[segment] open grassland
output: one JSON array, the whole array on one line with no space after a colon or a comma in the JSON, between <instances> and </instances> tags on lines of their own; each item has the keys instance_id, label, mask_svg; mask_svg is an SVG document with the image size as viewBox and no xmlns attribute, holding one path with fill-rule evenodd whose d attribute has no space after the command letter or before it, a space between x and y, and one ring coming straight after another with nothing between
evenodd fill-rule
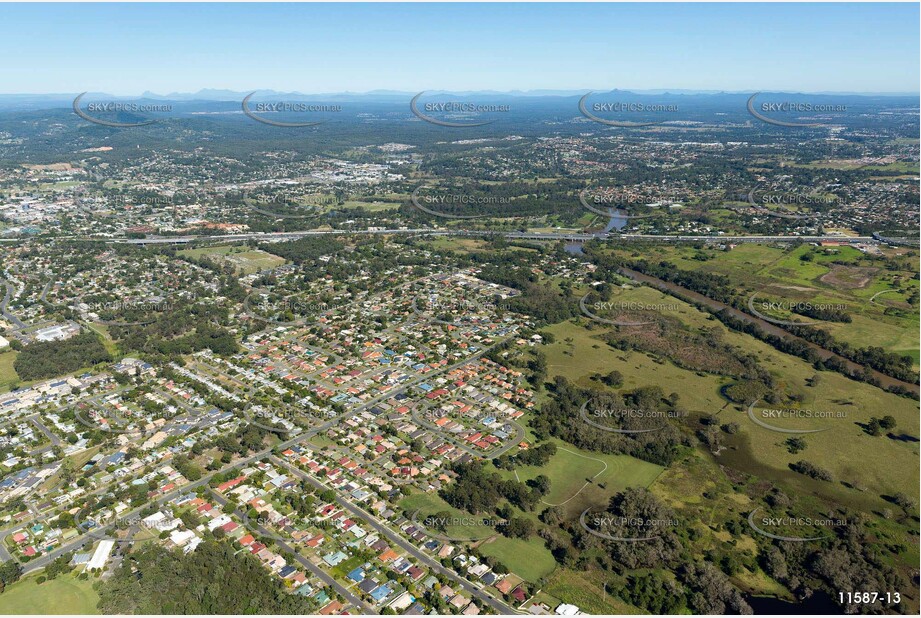
<instances>
[{"instance_id":1,"label":"open grassland","mask_svg":"<svg viewBox=\"0 0 921 618\"><path fill-rule=\"evenodd\" d=\"M261 250L238 245L217 246L183 250L178 253L192 258L207 257L215 260L222 259L232 264L242 275L246 275L280 266L285 263L285 259Z\"/></svg>"},{"instance_id":2,"label":"open grassland","mask_svg":"<svg viewBox=\"0 0 921 618\"><path fill-rule=\"evenodd\" d=\"M849 379L835 372L818 372L819 380L814 387L806 383L818 373L812 366L799 358L781 353L753 337L729 331L707 315L688 305L685 312L678 312L684 324L702 330L716 327L717 338L745 354L752 354L774 377L776 392L798 398L796 408L833 416L829 418L784 418L771 422L781 429L823 430L801 436L807 444L805 451L792 455L784 443L790 435L760 427L747 416L747 407L730 403L722 394L720 388L734 382L732 378L681 369L668 360L637 351L625 352L609 347L598 335L614 328L582 318L548 327L556 341L541 348L546 352L549 377L560 375L583 387L599 388L599 383L590 379L600 368L622 372L626 391L642 386L660 386L665 394L678 393L680 405L689 411L692 419L705 414L716 414L720 424L736 422L740 430L726 441L730 448L721 452L718 460L761 477L788 484L798 490L819 494L838 501L878 510L888 505L881 496L911 489L917 499L919 442L919 417L916 402ZM789 470L789 464L804 459L831 472L834 482L817 481ZM870 436L862 427L873 417L879 418L891 414L898 424L890 436Z\"/></svg>"},{"instance_id":3,"label":"open grassland","mask_svg":"<svg viewBox=\"0 0 921 618\"><path fill-rule=\"evenodd\" d=\"M26 577L8 587L0 596L0 614L8 615L23 614L45 615L62 614L99 614L96 608L100 596L92 588L95 579L80 580L68 574L40 584L37 583L38 575Z\"/></svg>"},{"instance_id":4,"label":"open grassland","mask_svg":"<svg viewBox=\"0 0 921 618\"><path fill-rule=\"evenodd\" d=\"M547 356L548 372L551 377L559 375L584 388L597 388L599 384L590 379L593 374L618 370L624 377L624 390L632 390L641 386L660 385L667 395L673 391L679 394L682 405L691 410L710 413L718 411L726 403L720 394L720 388L731 383L731 379L713 375L701 375L681 369L666 361L659 361L642 352L614 350L597 336L607 331L607 327L580 318L581 325L571 321L558 324L546 329L555 336L555 343L542 346Z\"/></svg>"},{"instance_id":5,"label":"open grassland","mask_svg":"<svg viewBox=\"0 0 921 618\"><path fill-rule=\"evenodd\" d=\"M609 593L605 578L611 575L596 570L585 572L559 568L549 577L543 590L554 598L567 603L577 605L583 612L593 615L609 615L640 614L645 612L626 603Z\"/></svg>"},{"instance_id":6,"label":"open grassland","mask_svg":"<svg viewBox=\"0 0 921 618\"><path fill-rule=\"evenodd\" d=\"M557 452L545 466L520 466L513 471L499 471L508 478L517 478L522 481L530 480L541 474L547 476L551 482L549 491L536 510L541 511L548 506L561 506L568 517L577 517L585 508L607 504L612 495L629 487L649 487L662 471L662 467L626 455L604 454L580 449L558 440L552 440L557 446Z\"/></svg>"},{"instance_id":7,"label":"open grassland","mask_svg":"<svg viewBox=\"0 0 921 618\"><path fill-rule=\"evenodd\" d=\"M14 368L14 363L18 353L14 351L7 351L0 354L0 392L5 392L11 390L13 386L20 383L19 377Z\"/></svg>"},{"instance_id":8,"label":"open grassland","mask_svg":"<svg viewBox=\"0 0 921 618\"><path fill-rule=\"evenodd\" d=\"M348 209L351 208L361 208L371 212L379 212L389 210L395 210L400 208L404 200L396 201L376 201L371 202L352 200L348 200L343 203L342 208Z\"/></svg>"},{"instance_id":9,"label":"open grassland","mask_svg":"<svg viewBox=\"0 0 921 618\"><path fill-rule=\"evenodd\" d=\"M536 535L527 540L506 538L493 530L477 526L448 526L444 534L459 541L467 539L483 542L475 543L482 554L495 557L512 572L530 582L536 582L554 570L556 562L541 538ZM472 519L470 514L452 507L442 500L436 493L419 493L407 497L400 501L399 506L410 513L418 511L418 520L423 521L426 516L444 512L456 517ZM530 513L532 519L537 523L536 515ZM521 512L516 512L516 516L522 516Z\"/></svg>"},{"instance_id":10,"label":"open grassland","mask_svg":"<svg viewBox=\"0 0 921 618\"><path fill-rule=\"evenodd\" d=\"M857 347L876 346L913 359L916 370L919 365L919 332L921 328L917 306L908 303L912 296L917 297L919 286L914 258L902 259L904 253L887 250L887 254L901 260L900 269L884 268L883 261L873 260L854 247L818 247L803 245L790 250L774 246L742 244L728 252L687 246L652 246L642 255L650 261L668 260L681 269L724 275L738 286L756 294L756 300L783 304L802 303L823 304L839 307L853 318L851 323L813 320L781 310L763 312L777 319L810 322L831 334L835 339Z\"/></svg>"},{"instance_id":11,"label":"open grassland","mask_svg":"<svg viewBox=\"0 0 921 618\"><path fill-rule=\"evenodd\" d=\"M460 541L467 540L474 541L484 539L495 534L494 530L490 527L475 524L465 525L466 522L479 519L466 512L451 506L435 493L417 493L403 498L398 505L405 510L409 518L416 514L416 520L432 532ZM448 513L450 517L456 517L457 525L447 525L444 531L438 530L432 526L426 524L426 518L439 513Z\"/></svg>"},{"instance_id":12,"label":"open grassland","mask_svg":"<svg viewBox=\"0 0 921 618\"><path fill-rule=\"evenodd\" d=\"M478 546L479 550L483 555L492 556L499 560L512 572L531 582L536 582L553 572L556 567L555 560L543 541L540 537L534 536L527 540L507 538L498 534L491 540Z\"/></svg>"},{"instance_id":13,"label":"open grassland","mask_svg":"<svg viewBox=\"0 0 921 618\"><path fill-rule=\"evenodd\" d=\"M485 250L487 242L479 239L464 238L440 237L431 240L427 242L434 249L440 251L452 251L461 254L468 254Z\"/></svg>"}]
</instances>

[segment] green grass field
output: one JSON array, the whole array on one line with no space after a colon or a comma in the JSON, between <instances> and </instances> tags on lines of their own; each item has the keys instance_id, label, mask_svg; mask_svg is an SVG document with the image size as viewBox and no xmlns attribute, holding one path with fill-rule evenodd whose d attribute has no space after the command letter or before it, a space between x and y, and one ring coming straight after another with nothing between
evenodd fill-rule
<instances>
[{"instance_id":1,"label":"green grass field","mask_svg":"<svg viewBox=\"0 0 921 618\"><path fill-rule=\"evenodd\" d=\"M346 200L341 208L362 208L371 212L379 212L389 210L396 210L401 206L401 202L387 201L381 201L367 202L352 200Z\"/></svg>"},{"instance_id":2,"label":"green grass field","mask_svg":"<svg viewBox=\"0 0 921 618\"><path fill-rule=\"evenodd\" d=\"M225 245L223 246L205 247L180 251L179 254L191 257L199 257L222 258L234 265L241 274L245 275L273 268L285 263L285 259L260 250L238 245Z\"/></svg>"},{"instance_id":3,"label":"green grass field","mask_svg":"<svg viewBox=\"0 0 921 618\"><path fill-rule=\"evenodd\" d=\"M595 336L604 332L606 328L586 320L593 330L570 322L560 323L546 329L554 335L555 343L541 347L547 356L548 372L550 376L559 375L582 387L598 387L598 383L590 380L590 376L603 368L605 373L614 370L620 371L624 377L624 388L629 390L648 385L660 385L666 393L679 392L681 404L690 410L705 411L717 411L725 402L719 394L721 386L730 383L728 379L712 375L701 375L681 369L669 363L659 364L646 354L634 351L624 352L614 350Z\"/></svg>"},{"instance_id":4,"label":"green grass field","mask_svg":"<svg viewBox=\"0 0 921 618\"><path fill-rule=\"evenodd\" d=\"M889 270L883 263L850 246L818 248L805 244L789 251L778 247L743 243L730 251L703 250L685 245L649 247L646 258L651 261L668 260L681 269L725 275L740 286L756 292L758 299L785 303L805 302L841 305L852 318L852 323L823 322L819 326L837 339L856 347L878 346L895 353L911 357L918 369L920 323L917 309L907 303L910 294L918 289L917 271L910 261L902 261L903 270ZM792 313L767 311L769 315L781 319L791 319ZM887 314L887 309L898 309L905 312L904 316ZM809 253L812 260L805 261L799 258ZM871 298L885 291L872 302Z\"/></svg>"},{"instance_id":5,"label":"green grass field","mask_svg":"<svg viewBox=\"0 0 921 618\"><path fill-rule=\"evenodd\" d=\"M921 432L916 402L849 379L835 372L820 372L819 385L810 388L805 382L817 373L812 366L799 358L780 353L768 345L752 337L722 329L724 342L754 356L774 377L777 390L801 398L798 407L824 413L843 413L843 419L783 419L775 424L781 428L824 429L821 433L805 435L806 450L796 455L789 453L784 443L788 435L762 428L749 419L745 408L731 405L721 394L720 387L733 381L729 378L684 370L667 361L657 362L646 353L615 350L596 337L608 328L585 319L582 326L571 321L547 328L555 337L555 343L542 346L547 358L549 376L561 375L580 386L598 388L599 384L589 379L601 366L607 371L616 369L623 374L625 391L642 386L661 386L665 393L675 392L691 415L716 414L721 423L739 423L740 431L727 442L732 448L719 456L737 468L767 479L784 482L801 491L816 493L837 501L865 508L881 509L887 504L880 496L918 487L919 478L916 462L919 455L919 443L915 440ZM903 440L867 435L858 424L887 414L893 415L898 423L894 435L910 436ZM831 472L836 482L831 483L812 480L789 469L788 464L805 459ZM703 313L689 306L687 311L674 312L684 323L696 328L709 328L718 324Z\"/></svg>"},{"instance_id":6,"label":"green grass field","mask_svg":"<svg viewBox=\"0 0 921 618\"><path fill-rule=\"evenodd\" d=\"M494 539L479 546L480 552L485 555L493 556L499 560L512 572L531 582L535 582L548 575L556 568L556 563L551 553L545 546L544 540L536 536L526 540L510 539L498 534Z\"/></svg>"},{"instance_id":7,"label":"green grass field","mask_svg":"<svg viewBox=\"0 0 921 618\"><path fill-rule=\"evenodd\" d=\"M402 499L399 504L407 513L410 517L418 511L416 520L425 525L425 518L441 512L446 512L455 517L461 522L477 518L471 518L470 514L452 507L435 493L416 493ZM434 532L459 541L464 540L481 540L496 533L491 527L472 524L470 525L448 525L443 533L429 527Z\"/></svg>"},{"instance_id":8,"label":"green grass field","mask_svg":"<svg viewBox=\"0 0 921 618\"><path fill-rule=\"evenodd\" d=\"M14 362L18 353L11 350L0 354L0 392L6 392L12 389L12 386L21 382L14 368Z\"/></svg>"},{"instance_id":9,"label":"green grass field","mask_svg":"<svg viewBox=\"0 0 921 618\"><path fill-rule=\"evenodd\" d=\"M38 575L27 577L8 587L0 596L0 614L6 615L25 614L99 614L96 608L100 596L92 588L95 579L79 580L74 576L67 574L41 584L36 583Z\"/></svg>"},{"instance_id":10,"label":"green grass field","mask_svg":"<svg viewBox=\"0 0 921 618\"><path fill-rule=\"evenodd\" d=\"M544 590L547 594L566 603L577 605L583 612L593 615L609 615L640 614L645 612L626 603L609 593L604 581L605 574L597 571L589 572L582 572L559 568L549 577Z\"/></svg>"},{"instance_id":11,"label":"green grass field","mask_svg":"<svg viewBox=\"0 0 921 618\"><path fill-rule=\"evenodd\" d=\"M531 582L536 582L542 577L552 572L556 565L554 558L546 548L542 539L535 535L526 541L518 539L510 539L491 531L492 539L477 546L482 554L496 557L512 572ZM460 517L471 517L467 513L451 507L436 494L428 493L418 493L407 497L399 502L399 506L411 512L419 509L419 518L445 511ZM460 539L475 537L482 539L482 530L473 531L461 526L449 526L446 535Z\"/></svg>"},{"instance_id":12,"label":"green grass field","mask_svg":"<svg viewBox=\"0 0 921 618\"><path fill-rule=\"evenodd\" d=\"M557 445L558 451L545 466L532 466L520 467L513 471L501 471L501 475L514 479L516 473L520 481L530 480L540 474L546 475L551 481L550 489L538 511L550 505L562 506L568 517L576 517L587 507L605 504L613 494L629 487L649 487L662 471L663 467L624 455L602 454L580 449L558 440L553 440Z\"/></svg>"}]
</instances>

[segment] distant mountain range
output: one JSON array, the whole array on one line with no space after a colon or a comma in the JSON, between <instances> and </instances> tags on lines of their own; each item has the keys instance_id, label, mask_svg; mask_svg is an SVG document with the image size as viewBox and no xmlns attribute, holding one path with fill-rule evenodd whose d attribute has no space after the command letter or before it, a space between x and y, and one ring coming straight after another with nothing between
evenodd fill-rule
<instances>
[{"instance_id":1,"label":"distant mountain range","mask_svg":"<svg viewBox=\"0 0 921 618\"><path fill-rule=\"evenodd\" d=\"M87 92L83 101L137 101L141 100L183 103L202 102L224 103L228 102L239 103L245 97L254 92L253 100L321 101L330 102L354 102L403 104L418 93L409 91L375 90L361 93L355 92L308 93L262 89L251 91L236 91L224 89L203 89L194 93L179 93L159 94L147 91L138 96L113 95L108 93ZM593 91L596 96L628 95L655 98L659 100L680 99L687 103L698 101L715 102L723 98L728 100L751 95L755 91L734 91L671 89L633 90L622 89L608 90L560 90L544 89L524 91L518 90L504 92L491 90L465 91L435 90L426 90L426 96L460 96L472 99L497 101L513 99L529 99L534 102L540 99L550 102L554 99L572 99ZM38 110L72 106L73 99L81 93L48 93L44 94L0 94L0 110ZM893 97L918 100L918 93L797 92L778 90L766 90L763 92L830 97L863 97L876 99Z\"/></svg>"}]
</instances>

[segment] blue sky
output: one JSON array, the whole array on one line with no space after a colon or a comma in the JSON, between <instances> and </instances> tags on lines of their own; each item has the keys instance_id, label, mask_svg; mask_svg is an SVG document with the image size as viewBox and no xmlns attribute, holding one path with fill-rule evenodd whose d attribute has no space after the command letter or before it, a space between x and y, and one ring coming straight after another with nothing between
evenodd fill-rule
<instances>
[{"instance_id":1,"label":"blue sky","mask_svg":"<svg viewBox=\"0 0 921 618\"><path fill-rule=\"evenodd\" d=\"M0 4L0 59L0 91L5 94L98 91L120 94L194 92L203 88L296 90L311 93L384 89L401 90L657 89L919 92L919 4L720 4L183 4Z\"/></svg>"}]
</instances>

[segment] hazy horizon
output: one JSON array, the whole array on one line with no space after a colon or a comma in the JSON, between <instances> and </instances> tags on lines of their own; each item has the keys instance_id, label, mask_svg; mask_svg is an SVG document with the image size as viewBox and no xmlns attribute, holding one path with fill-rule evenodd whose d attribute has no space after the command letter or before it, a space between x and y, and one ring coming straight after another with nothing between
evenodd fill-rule
<instances>
[{"instance_id":1,"label":"hazy horizon","mask_svg":"<svg viewBox=\"0 0 921 618\"><path fill-rule=\"evenodd\" d=\"M414 4L407 6L391 4L78 4L0 4L0 17L8 26L0 45L5 62L0 70L0 86L5 94L105 92L110 93L187 93L207 89L251 92L253 83L296 92L325 93L450 91L633 90L906 94L919 93L919 7L917 3L668 4L575 4Z\"/></svg>"}]
</instances>

